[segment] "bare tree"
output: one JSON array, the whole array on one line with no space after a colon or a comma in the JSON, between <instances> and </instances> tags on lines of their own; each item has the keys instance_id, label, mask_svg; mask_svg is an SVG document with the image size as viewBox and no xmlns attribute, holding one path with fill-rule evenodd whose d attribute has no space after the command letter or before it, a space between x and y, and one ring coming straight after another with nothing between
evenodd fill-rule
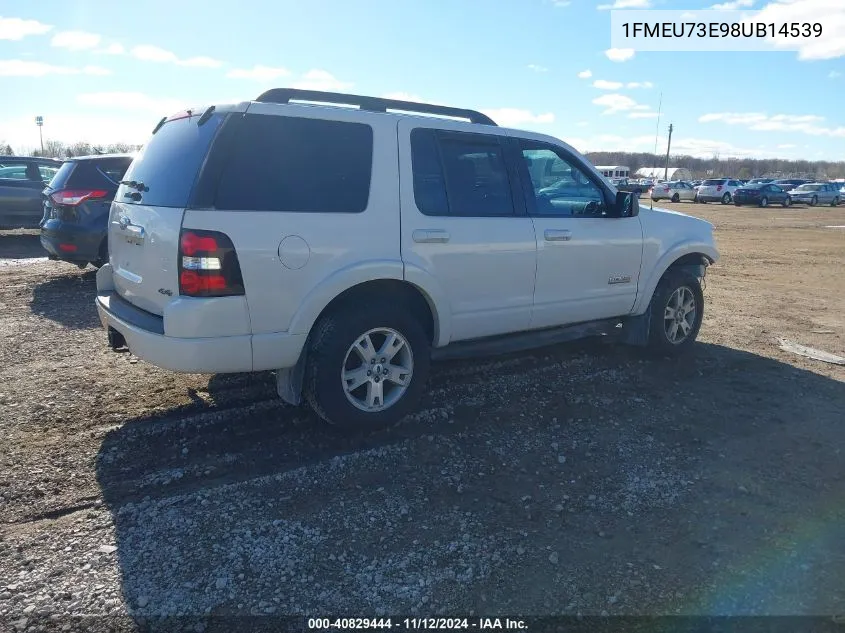
<instances>
[{"instance_id":1,"label":"bare tree","mask_svg":"<svg viewBox=\"0 0 845 633\"><path fill-rule=\"evenodd\" d=\"M64 157L66 148L64 143L60 141L52 139L49 139L44 142L44 150L43 155L49 157Z\"/></svg>"}]
</instances>

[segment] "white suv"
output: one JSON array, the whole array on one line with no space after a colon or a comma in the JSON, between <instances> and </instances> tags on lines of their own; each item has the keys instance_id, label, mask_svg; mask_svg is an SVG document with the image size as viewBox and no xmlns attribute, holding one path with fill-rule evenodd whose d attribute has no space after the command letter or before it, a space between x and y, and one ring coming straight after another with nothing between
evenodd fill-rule
<instances>
[{"instance_id":1,"label":"white suv","mask_svg":"<svg viewBox=\"0 0 845 633\"><path fill-rule=\"evenodd\" d=\"M727 204L731 203L734 192L742 185L738 180L722 178L716 179L708 179L704 180L697 190L696 200L703 203L710 202L720 202L723 204Z\"/></svg>"},{"instance_id":2,"label":"white suv","mask_svg":"<svg viewBox=\"0 0 845 633\"><path fill-rule=\"evenodd\" d=\"M641 208L633 194L616 191L573 147L543 134L501 128L480 112L351 95L274 88L253 101L186 111L162 120L126 174L109 212L109 263L98 270L96 306L113 348L127 347L139 358L174 371L208 373L276 370L278 392L288 403L299 404L303 395L322 418L340 426L371 428L392 424L412 409L424 389L431 358L512 351L590 335L610 335L666 353L681 352L695 341L704 312L700 280L718 256L711 224L684 214Z\"/></svg>"}]
</instances>

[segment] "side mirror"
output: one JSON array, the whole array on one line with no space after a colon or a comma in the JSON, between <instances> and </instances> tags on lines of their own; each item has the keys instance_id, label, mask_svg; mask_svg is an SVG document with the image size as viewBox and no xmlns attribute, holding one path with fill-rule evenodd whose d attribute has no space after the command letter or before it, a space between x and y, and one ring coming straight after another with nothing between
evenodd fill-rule
<instances>
[{"instance_id":1,"label":"side mirror","mask_svg":"<svg viewBox=\"0 0 845 633\"><path fill-rule=\"evenodd\" d=\"M639 199L636 193L619 191L616 195L615 208L615 217L633 217L639 214Z\"/></svg>"}]
</instances>

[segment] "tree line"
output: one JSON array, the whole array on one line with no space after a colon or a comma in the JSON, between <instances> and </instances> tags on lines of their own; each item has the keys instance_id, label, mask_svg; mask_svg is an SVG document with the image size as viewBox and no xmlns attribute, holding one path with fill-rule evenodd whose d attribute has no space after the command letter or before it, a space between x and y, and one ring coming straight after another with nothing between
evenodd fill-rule
<instances>
[{"instance_id":1,"label":"tree line","mask_svg":"<svg viewBox=\"0 0 845 633\"><path fill-rule=\"evenodd\" d=\"M143 146L125 143L93 144L86 142L78 142L71 144L66 144L60 141L50 139L44 141L44 148L43 153L40 148L24 151L22 155L29 156L41 156L62 159L95 154L118 153L126 153L138 150ZM16 154L10 145L0 141L0 155L12 156Z\"/></svg>"},{"instance_id":2,"label":"tree line","mask_svg":"<svg viewBox=\"0 0 845 633\"><path fill-rule=\"evenodd\" d=\"M700 158L684 155L672 155L669 161L669 168L687 168L694 178L721 177L744 179L763 177L785 178L789 177L825 180L845 178L845 162L794 160L780 159L722 158L718 155L708 158ZM608 152L589 152L585 155L595 165L623 165L630 168L632 174L642 168L664 168L666 164L666 154L661 156L650 153Z\"/></svg>"}]
</instances>

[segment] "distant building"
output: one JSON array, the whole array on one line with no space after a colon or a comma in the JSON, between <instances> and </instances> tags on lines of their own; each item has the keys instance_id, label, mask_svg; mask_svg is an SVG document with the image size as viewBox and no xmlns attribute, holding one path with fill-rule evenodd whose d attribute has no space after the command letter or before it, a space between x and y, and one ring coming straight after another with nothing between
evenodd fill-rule
<instances>
[{"instance_id":1,"label":"distant building","mask_svg":"<svg viewBox=\"0 0 845 633\"><path fill-rule=\"evenodd\" d=\"M673 181L680 180L690 180L692 176L691 172L685 168L670 168L667 170L663 167L653 167L649 168L641 168L636 172L636 176L642 178L652 178L665 179Z\"/></svg>"},{"instance_id":2,"label":"distant building","mask_svg":"<svg viewBox=\"0 0 845 633\"><path fill-rule=\"evenodd\" d=\"M627 166L596 166L596 170L600 172L605 178L626 178L630 177L630 168Z\"/></svg>"}]
</instances>

